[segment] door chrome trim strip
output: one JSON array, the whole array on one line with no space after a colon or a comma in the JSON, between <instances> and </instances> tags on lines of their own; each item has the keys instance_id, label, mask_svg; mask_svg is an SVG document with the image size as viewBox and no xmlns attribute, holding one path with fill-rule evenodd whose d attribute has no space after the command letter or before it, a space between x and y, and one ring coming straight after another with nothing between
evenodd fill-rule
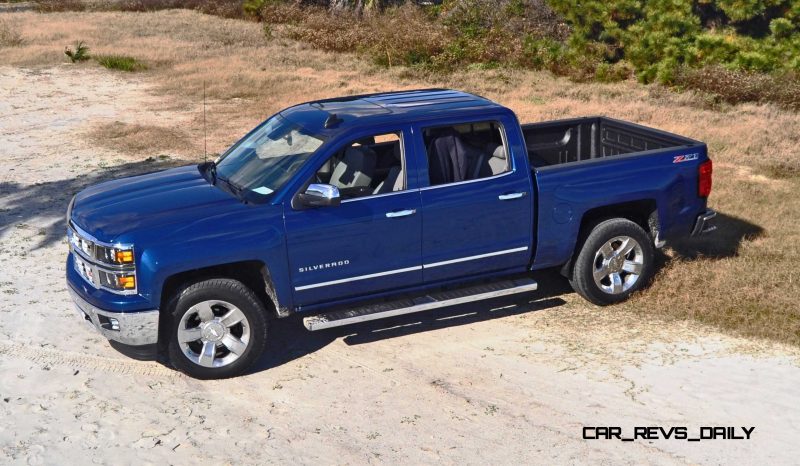
<instances>
[{"instance_id":1,"label":"door chrome trim strip","mask_svg":"<svg viewBox=\"0 0 800 466\"><path fill-rule=\"evenodd\" d=\"M395 274L419 270L426 268L430 268L462 262L518 252L526 251L530 248L527 246L515 248L472 256L427 264L405 268L392 270L370 274L323 282L295 287L296 292L326 286L339 284L373 278Z\"/></svg>"},{"instance_id":2,"label":"door chrome trim strip","mask_svg":"<svg viewBox=\"0 0 800 466\"><path fill-rule=\"evenodd\" d=\"M422 187L418 190L425 191L432 190L449 187L481 182L489 181L504 177L505 176L509 176L517 172L516 168L507 171L499 174L486 177L455 182L435 185Z\"/></svg>"},{"instance_id":3,"label":"door chrome trim strip","mask_svg":"<svg viewBox=\"0 0 800 466\"><path fill-rule=\"evenodd\" d=\"M527 251L529 246L524 246L526 247L521 247L488 253L472 256L464 257L456 259L449 260L426 264L423 265L423 268L431 268L446 265L484 258L501 255L509 254L517 252Z\"/></svg>"},{"instance_id":4,"label":"door chrome trim strip","mask_svg":"<svg viewBox=\"0 0 800 466\"><path fill-rule=\"evenodd\" d=\"M300 291L320 287L356 281L372 278L401 273L420 270L424 267L421 266L407 267L409 268L398 269L375 273L336 280L295 287L295 291Z\"/></svg>"}]
</instances>

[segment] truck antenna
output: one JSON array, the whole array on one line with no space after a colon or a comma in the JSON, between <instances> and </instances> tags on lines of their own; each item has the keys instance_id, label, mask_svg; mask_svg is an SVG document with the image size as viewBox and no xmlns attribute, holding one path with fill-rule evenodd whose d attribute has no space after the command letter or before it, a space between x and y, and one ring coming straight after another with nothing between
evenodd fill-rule
<instances>
[{"instance_id":1,"label":"truck antenna","mask_svg":"<svg viewBox=\"0 0 800 466\"><path fill-rule=\"evenodd\" d=\"M206 83L203 79L203 122L204 144L204 162L207 162L207 142L206 119Z\"/></svg>"}]
</instances>

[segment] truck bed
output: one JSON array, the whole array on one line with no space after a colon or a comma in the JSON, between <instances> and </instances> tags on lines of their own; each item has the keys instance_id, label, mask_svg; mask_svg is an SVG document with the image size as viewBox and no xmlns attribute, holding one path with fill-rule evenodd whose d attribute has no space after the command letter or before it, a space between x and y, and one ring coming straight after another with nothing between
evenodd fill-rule
<instances>
[{"instance_id":1,"label":"truck bed","mask_svg":"<svg viewBox=\"0 0 800 466\"><path fill-rule=\"evenodd\" d=\"M537 168L649 151L696 145L696 141L659 130L605 117L587 117L521 125L532 167Z\"/></svg>"},{"instance_id":2,"label":"truck bed","mask_svg":"<svg viewBox=\"0 0 800 466\"><path fill-rule=\"evenodd\" d=\"M659 238L667 240L687 236L698 213L705 208L705 200L697 197L697 166L707 158L704 143L659 130L605 117L589 117L523 125L522 130L534 179L538 190L536 219L538 233L534 266L538 268L561 265L571 257L583 218L592 215L593 209L636 204L635 209L658 210Z\"/></svg>"}]
</instances>

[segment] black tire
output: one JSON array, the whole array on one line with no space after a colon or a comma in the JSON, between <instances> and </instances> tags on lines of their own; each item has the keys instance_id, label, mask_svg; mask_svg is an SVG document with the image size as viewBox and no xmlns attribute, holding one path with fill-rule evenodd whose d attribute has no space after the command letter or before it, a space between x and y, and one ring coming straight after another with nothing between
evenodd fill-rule
<instances>
[{"instance_id":1,"label":"black tire","mask_svg":"<svg viewBox=\"0 0 800 466\"><path fill-rule=\"evenodd\" d=\"M654 250L651 238L641 226L629 220L621 218L614 218L598 223L588 234L575 260L571 276L569 281L573 289L588 301L601 306L618 303L629 298L631 294L648 285L652 276L654 267ZM624 250L633 243L625 242L619 238L632 238L638 245L625 255ZM604 278L595 281L595 271L599 277L610 271ZM610 245L612 254L606 254L609 250L606 245ZM641 273L634 273L637 269Z\"/></svg>"},{"instance_id":2,"label":"black tire","mask_svg":"<svg viewBox=\"0 0 800 466\"><path fill-rule=\"evenodd\" d=\"M234 377L242 374L256 362L263 353L267 339L267 312L253 291L237 280L217 278L200 281L179 289L168 306L167 332L161 334L166 338L167 355L175 368L194 378L201 379L218 379ZM240 321L227 328L222 316L231 316L230 322L243 316ZM195 335L203 335L201 340L180 342ZM200 314L209 315L207 308L213 313L211 319L202 320ZM180 334L192 336L179 338L179 329L183 329ZM206 348L210 349L210 353L203 353ZM210 354L210 364L219 366L208 367ZM215 341L205 339L210 335ZM207 365L201 365L200 361L204 361Z\"/></svg>"}]
</instances>

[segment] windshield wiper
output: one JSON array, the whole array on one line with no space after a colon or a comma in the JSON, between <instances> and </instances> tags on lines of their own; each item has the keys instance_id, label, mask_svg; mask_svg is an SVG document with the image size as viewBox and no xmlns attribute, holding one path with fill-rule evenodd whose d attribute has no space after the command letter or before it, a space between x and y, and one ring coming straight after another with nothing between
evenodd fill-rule
<instances>
[{"instance_id":1,"label":"windshield wiper","mask_svg":"<svg viewBox=\"0 0 800 466\"><path fill-rule=\"evenodd\" d=\"M216 177L216 169L215 172L215 178L225 183L228 187L231 193L236 197L241 199L240 193L241 193L244 187L239 186L228 179L223 177Z\"/></svg>"}]
</instances>

